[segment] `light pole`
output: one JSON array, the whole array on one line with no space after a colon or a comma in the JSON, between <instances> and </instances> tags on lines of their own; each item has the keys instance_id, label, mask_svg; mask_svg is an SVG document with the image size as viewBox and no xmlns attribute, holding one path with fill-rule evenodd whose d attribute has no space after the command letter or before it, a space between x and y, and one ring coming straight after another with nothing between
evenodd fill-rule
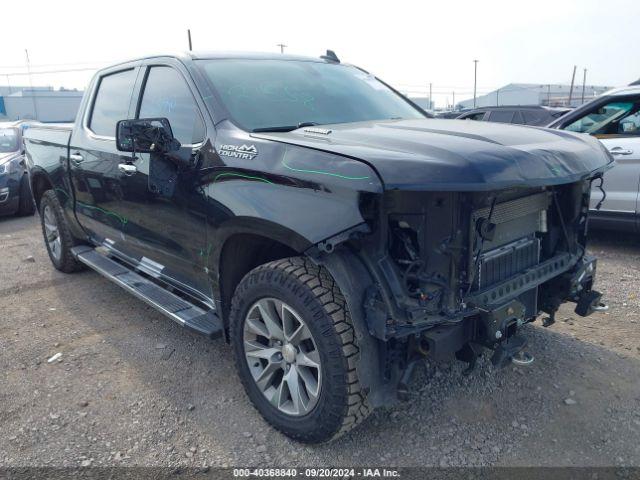
<instances>
[{"instance_id":1,"label":"light pole","mask_svg":"<svg viewBox=\"0 0 640 480\"><path fill-rule=\"evenodd\" d=\"M571 107L571 105L573 93L575 79L576 69L577 68L574 64L574 68L573 70L571 83L570 87L569 96L568 106Z\"/></svg>"},{"instance_id":2,"label":"light pole","mask_svg":"<svg viewBox=\"0 0 640 480\"><path fill-rule=\"evenodd\" d=\"M588 69L584 68L583 75L582 91L581 100L581 104L584 104L585 94L585 88L586 80L587 70Z\"/></svg>"},{"instance_id":3,"label":"light pole","mask_svg":"<svg viewBox=\"0 0 640 480\"><path fill-rule=\"evenodd\" d=\"M285 53L284 52L284 48L288 46L282 43L280 43L276 45L280 47L281 54Z\"/></svg>"},{"instance_id":4,"label":"light pole","mask_svg":"<svg viewBox=\"0 0 640 480\"><path fill-rule=\"evenodd\" d=\"M477 60L473 60L474 64L474 85L473 104L474 108L476 108L476 97L477 77L477 65L479 60L475 59Z\"/></svg>"}]
</instances>

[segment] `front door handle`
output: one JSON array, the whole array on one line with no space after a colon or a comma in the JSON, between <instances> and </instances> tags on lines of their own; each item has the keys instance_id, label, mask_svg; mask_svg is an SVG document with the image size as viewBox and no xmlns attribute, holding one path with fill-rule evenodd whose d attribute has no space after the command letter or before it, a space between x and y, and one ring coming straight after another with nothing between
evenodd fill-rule
<instances>
[{"instance_id":1,"label":"front door handle","mask_svg":"<svg viewBox=\"0 0 640 480\"><path fill-rule=\"evenodd\" d=\"M69 155L69 160L75 164L79 164L83 162L84 161L84 157L78 152L76 152L74 153Z\"/></svg>"},{"instance_id":2,"label":"front door handle","mask_svg":"<svg viewBox=\"0 0 640 480\"><path fill-rule=\"evenodd\" d=\"M609 152L613 155L629 155L633 154L633 150L628 149L624 149L621 147L614 147L609 150Z\"/></svg>"},{"instance_id":3,"label":"front door handle","mask_svg":"<svg viewBox=\"0 0 640 480\"><path fill-rule=\"evenodd\" d=\"M134 165L127 163L123 163L118 165L118 170L128 176L130 176L136 173L138 168Z\"/></svg>"}]
</instances>

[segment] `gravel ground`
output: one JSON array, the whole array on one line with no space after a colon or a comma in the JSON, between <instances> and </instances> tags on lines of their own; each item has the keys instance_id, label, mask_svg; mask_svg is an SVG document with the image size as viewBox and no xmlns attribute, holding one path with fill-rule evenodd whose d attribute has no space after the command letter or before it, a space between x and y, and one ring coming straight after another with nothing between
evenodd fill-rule
<instances>
[{"instance_id":1,"label":"gravel ground","mask_svg":"<svg viewBox=\"0 0 640 480\"><path fill-rule=\"evenodd\" d=\"M303 466L479 466L484 465L577 466L640 465L640 328L639 297L640 244L636 236L600 233L594 237L591 250L600 256L598 289L604 291L612 310L586 318L576 317L570 307L561 309L555 326L544 330L539 322L525 328L536 360L532 366L495 370L484 357L472 375L462 376L462 363L427 363L417 372L412 399L393 408L377 410L361 428L331 444L313 447L296 444L270 428L248 402L233 369L230 347L221 340L211 341L183 329L93 272L65 275L52 269L44 248L37 217L0 220L0 466ZM62 356L51 364L46 361L59 352Z\"/></svg>"}]
</instances>

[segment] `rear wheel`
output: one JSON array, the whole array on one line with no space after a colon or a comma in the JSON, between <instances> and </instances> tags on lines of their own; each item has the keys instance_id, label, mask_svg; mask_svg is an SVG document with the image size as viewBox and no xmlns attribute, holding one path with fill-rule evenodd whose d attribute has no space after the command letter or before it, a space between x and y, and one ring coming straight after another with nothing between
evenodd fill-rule
<instances>
[{"instance_id":1,"label":"rear wheel","mask_svg":"<svg viewBox=\"0 0 640 480\"><path fill-rule=\"evenodd\" d=\"M268 263L256 268L246 275L239 285L234 296L230 316L230 333L236 359L236 368L252 403L271 425L294 439L308 443L325 442L338 437L360 423L371 412L360 386L355 366L359 351L345 299L328 271L305 258L295 257Z\"/></svg>"},{"instance_id":2,"label":"rear wheel","mask_svg":"<svg viewBox=\"0 0 640 480\"><path fill-rule=\"evenodd\" d=\"M16 215L21 216L26 216L33 215L35 211L35 205L33 200L30 186L29 181L27 175L23 175L23 176L20 182L19 193L19 206Z\"/></svg>"},{"instance_id":3,"label":"rear wheel","mask_svg":"<svg viewBox=\"0 0 640 480\"><path fill-rule=\"evenodd\" d=\"M49 189L43 195L40 204L40 215L42 230L47 250L51 261L57 270L67 273L71 273L83 269L83 265L74 258L71 252L71 248L77 244L69 228L63 212L62 207L54 191Z\"/></svg>"}]
</instances>

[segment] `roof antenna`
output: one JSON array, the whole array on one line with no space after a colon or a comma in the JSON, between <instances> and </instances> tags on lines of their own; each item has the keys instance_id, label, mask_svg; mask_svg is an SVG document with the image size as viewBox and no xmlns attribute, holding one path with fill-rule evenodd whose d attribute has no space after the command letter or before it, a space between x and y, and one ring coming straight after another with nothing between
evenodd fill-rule
<instances>
[{"instance_id":1,"label":"roof antenna","mask_svg":"<svg viewBox=\"0 0 640 480\"><path fill-rule=\"evenodd\" d=\"M327 49L326 54L319 57L330 62L335 63L340 63L339 59L333 50Z\"/></svg>"}]
</instances>

